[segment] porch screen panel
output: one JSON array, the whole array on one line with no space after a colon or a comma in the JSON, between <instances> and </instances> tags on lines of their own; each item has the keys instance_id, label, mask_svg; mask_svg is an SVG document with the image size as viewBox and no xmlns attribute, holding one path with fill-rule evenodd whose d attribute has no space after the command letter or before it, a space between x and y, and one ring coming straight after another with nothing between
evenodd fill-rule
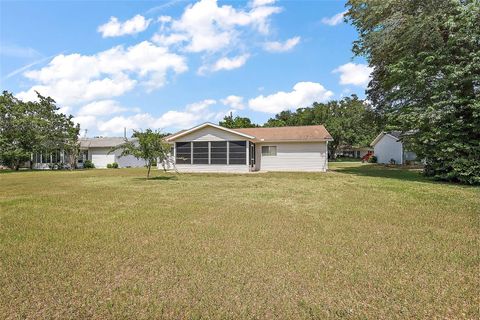
<instances>
[{"instance_id":1,"label":"porch screen panel","mask_svg":"<svg viewBox=\"0 0 480 320\"><path fill-rule=\"evenodd\" d=\"M193 142L193 164L208 164L208 142Z\"/></svg>"},{"instance_id":2,"label":"porch screen panel","mask_svg":"<svg viewBox=\"0 0 480 320\"><path fill-rule=\"evenodd\" d=\"M227 164L227 142L225 141L214 141L216 142L211 142L211 164Z\"/></svg>"},{"instance_id":3,"label":"porch screen panel","mask_svg":"<svg viewBox=\"0 0 480 320\"><path fill-rule=\"evenodd\" d=\"M191 146L190 142L177 142L176 145L176 163L179 164L191 164Z\"/></svg>"},{"instance_id":4,"label":"porch screen panel","mask_svg":"<svg viewBox=\"0 0 480 320\"><path fill-rule=\"evenodd\" d=\"M247 164L246 153L246 141L230 141L229 146L229 164Z\"/></svg>"}]
</instances>

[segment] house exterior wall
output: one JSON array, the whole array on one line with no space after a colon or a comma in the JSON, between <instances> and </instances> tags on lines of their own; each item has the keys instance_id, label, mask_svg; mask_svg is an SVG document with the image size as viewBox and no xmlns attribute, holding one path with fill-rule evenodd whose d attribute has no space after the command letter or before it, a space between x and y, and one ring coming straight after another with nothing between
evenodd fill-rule
<instances>
[{"instance_id":1,"label":"house exterior wall","mask_svg":"<svg viewBox=\"0 0 480 320\"><path fill-rule=\"evenodd\" d=\"M231 165L209 164L175 164L175 168L180 172L216 172L239 173L245 173L250 171L250 167L247 162L249 155L248 139L241 136L212 127L205 127L174 140L177 142L190 142L235 141L247 141L246 148L246 154L245 165ZM172 163L167 164L167 169L173 169L173 164ZM176 150L174 150L173 161L175 158ZM160 163L157 168L163 169Z\"/></svg>"},{"instance_id":2,"label":"house exterior wall","mask_svg":"<svg viewBox=\"0 0 480 320\"><path fill-rule=\"evenodd\" d=\"M417 156L415 152L409 151L404 151L404 161L412 161L417 160Z\"/></svg>"},{"instance_id":3,"label":"house exterior wall","mask_svg":"<svg viewBox=\"0 0 480 320\"><path fill-rule=\"evenodd\" d=\"M328 167L327 150L327 142L283 142L275 143L256 143L256 169L262 171L326 171ZM262 156L262 146L277 146L277 156Z\"/></svg>"},{"instance_id":4,"label":"house exterior wall","mask_svg":"<svg viewBox=\"0 0 480 320\"><path fill-rule=\"evenodd\" d=\"M402 143L392 136L386 134L375 144L374 149L374 154L377 158L378 163L386 164L390 163L390 160L393 159L395 160L396 164L403 164L402 154L403 152L403 147Z\"/></svg>"},{"instance_id":5,"label":"house exterior wall","mask_svg":"<svg viewBox=\"0 0 480 320\"><path fill-rule=\"evenodd\" d=\"M121 150L116 150L115 152L111 153L111 157L113 161L108 161L105 163L97 163L93 162L96 168L106 168L107 163L118 162L119 168L132 167L141 167L145 166L145 160L141 159L136 159L135 157L131 156L120 157ZM89 148L88 153L88 157L91 162L94 157L94 155L98 157L102 157L103 156L108 157L108 153L110 150L110 148Z\"/></svg>"},{"instance_id":6,"label":"house exterior wall","mask_svg":"<svg viewBox=\"0 0 480 320\"><path fill-rule=\"evenodd\" d=\"M234 173L245 173L249 172L249 165L205 165L195 164L191 165L181 164L177 164L176 169L180 172L203 172Z\"/></svg>"}]
</instances>

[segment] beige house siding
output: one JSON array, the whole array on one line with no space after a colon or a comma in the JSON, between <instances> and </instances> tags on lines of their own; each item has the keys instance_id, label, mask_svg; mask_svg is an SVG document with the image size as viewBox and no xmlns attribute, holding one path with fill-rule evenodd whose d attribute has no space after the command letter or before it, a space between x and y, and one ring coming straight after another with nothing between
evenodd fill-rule
<instances>
[{"instance_id":1,"label":"beige house siding","mask_svg":"<svg viewBox=\"0 0 480 320\"><path fill-rule=\"evenodd\" d=\"M120 168L133 167L143 167L147 164L144 159L137 159L133 156L129 155L129 156L120 157L122 150L117 150L109 154L110 148L90 148L88 151L88 156L89 160L93 162L96 168L106 168L106 164L108 163L117 162ZM99 164L100 163L95 163L93 155L101 157L107 157L114 161L107 161L107 163L103 163Z\"/></svg>"},{"instance_id":2,"label":"beige house siding","mask_svg":"<svg viewBox=\"0 0 480 320\"><path fill-rule=\"evenodd\" d=\"M275 143L256 143L256 169L263 171L326 171L328 166L327 157L327 147L326 142L283 142ZM264 146L277 146L277 156L262 156L261 147Z\"/></svg>"}]
</instances>

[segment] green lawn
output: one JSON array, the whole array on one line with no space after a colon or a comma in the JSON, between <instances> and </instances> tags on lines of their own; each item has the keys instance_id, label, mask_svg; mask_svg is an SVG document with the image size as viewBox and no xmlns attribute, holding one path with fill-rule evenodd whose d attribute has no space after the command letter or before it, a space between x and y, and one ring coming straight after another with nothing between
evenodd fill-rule
<instances>
[{"instance_id":1,"label":"green lawn","mask_svg":"<svg viewBox=\"0 0 480 320\"><path fill-rule=\"evenodd\" d=\"M71 172L15 172L0 174L0 318L141 319L155 318L194 319L288 319L378 319L433 318L478 319L480 298L479 275L480 188L438 183L423 178L418 172L347 162L331 164L332 171L325 173L274 173L239 175L215 174L170 174L154 173L158 178L146 182L144 169L95 170Z\"/></svg>"}]
</instances>

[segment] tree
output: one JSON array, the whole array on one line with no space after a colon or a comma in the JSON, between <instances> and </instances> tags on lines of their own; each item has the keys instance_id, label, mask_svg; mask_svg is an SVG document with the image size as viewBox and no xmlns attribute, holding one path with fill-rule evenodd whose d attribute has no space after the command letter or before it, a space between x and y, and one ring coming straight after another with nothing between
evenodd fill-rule
<instances>
[{"instance_id":1,"label":"tree","mask_svg":"<svg viewBox=\"0 0 480 320\"><path fill-rule=\"evenodd\" d=\"M330 158L334 158L339 147L344 146L368 146L378 132L381 125L381 119L365 101L358 99L357 95L353 95L338 101L334 100L327 103L315 103L310 107L297 109L295 112L289 111L283 111L265 123L264 127L315 125L323 124L332 136L334 140L328 144Z\"/></svg>"},{"instance_id":2,"label":"tree","mask_svg":"<svg viewBox=\"0 0 480 320\"><path fill-rule=\"evenodd\" d=\"M411 0L407 1L393 0L369 1L351 0L347 3L348 11L345 17L358 29L359 39L353 43L353 52L366 58L373 69L372 78L367 91L368 97L376 109L387 116L389 127L412 133L404 137L404 143L420 157L426 161L425 174L436 178L474 184L480 184L480 29L478 25L480 18L480 2L476 0Z\"/></svg>"},{"instance_id":3,"label":"tree","mask_svg":"<svg viewBox=\"0 0 480 320\"><path fill-rule=\"evenodd\" d=\"M72 120L72 116L67 116L59 112L54 100L48 97L44 97L37 93L38 97L38 101L32 102L24 102L14 97L11 93L4 91L0 98L0 162L13 168L18 170L21 163L29 160L32 154L36 152L44 152L46 153L58 150L62 150L66 147L78 143L79 126L74 124Z\"/></svg>"},{"instance_id":4,"label":"tree","mask_svg":"<svg viewBox=\"0 0 480 320\"><path fill-rule=\"evenodd\" d=\"M236 116L234 119L232 113L230 113L230 115L225 116L223 120L219 122L219 125L224 127L233 129L236 128L248 128L257 127L257 125L253 124L249 118L247 117L242 117Z\"/></svg>"},{"instance_id":5,"label":"tree","mask_svg":"<svg viewBox=\"0 0 480 320\"><path fill-rule=\"evenodd\" d=\"M131 155L138 159L143 159L146 161L146 165L148 169L147 174L147 178L149 180L152 164L160 161L165 171L166 171L165 164L168 160L171 148L170 144L166 143L163 139L165 135L160 132L148 129L143 132L139 131L134 131L132 137L135 138L130 140L126 139L124 143L116 147L112 148L111 152L118 150L122 150L120 157Z\"/></svg>"}]
</instances>

